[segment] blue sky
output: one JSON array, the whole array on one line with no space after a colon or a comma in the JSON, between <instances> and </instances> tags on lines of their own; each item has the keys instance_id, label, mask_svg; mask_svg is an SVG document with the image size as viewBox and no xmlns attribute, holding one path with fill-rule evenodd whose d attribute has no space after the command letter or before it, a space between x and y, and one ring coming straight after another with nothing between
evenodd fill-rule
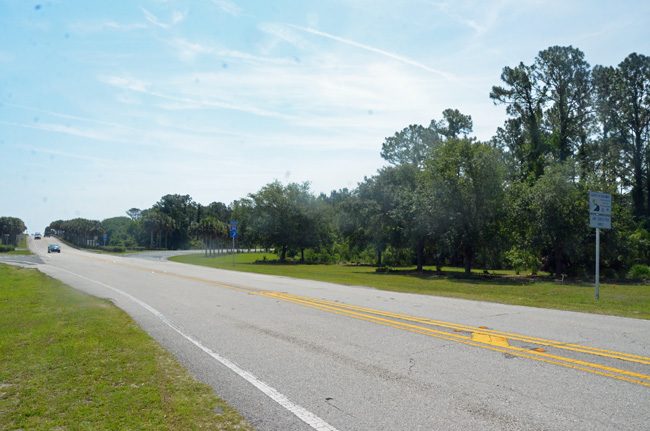
<instances>
[{"instance_id":1,"label":"blue sky","mask_svg":"<svg viewBox=\"0 0 650 431\"><path fill-rule=\"evenodd\" d=\"M20 216L32 231L41 231L52 219L80 217L99 219L122 214L130 207L147 208L166 193L190 194L198 203L228 202L251 193L272 180L310 182L315 193L352 186L384 164L378 155L384 138L412 123L427 124L449 106L473 116L477 138L489 139L505 118L503 107L493 105L488 96L491 86L499 83L502 66L532 61L538 51L552 45L575 45L584 51L590 64L616 65L631 52L650 54L650 2L641 1L428 1L424 0L276 1L212 0L196 1L128 1L0 0L0 215Z\"/></svg>"}]
</instances>

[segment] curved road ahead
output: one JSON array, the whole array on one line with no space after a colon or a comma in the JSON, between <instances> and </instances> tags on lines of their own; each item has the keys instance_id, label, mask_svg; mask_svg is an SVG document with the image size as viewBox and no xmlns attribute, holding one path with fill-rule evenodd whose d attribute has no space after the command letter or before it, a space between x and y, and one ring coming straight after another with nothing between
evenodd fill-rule
<instances>
[{"instance_id":1,"label":"curved road ahead","mask_svg":"<svg viewBox=\"0 0 650 431\"><path fill-rule=\"evenodd\" d=\"M34 264L42 271L82 291L111 300L135 318L139 324L260 430L649 430L650 418L650 321L380 291L372 289L204 268L165 261L116 257L85 252L62 246L62 254L46 254L49 238L29 243L42 262Z\"/></svg>"}]
</instances>

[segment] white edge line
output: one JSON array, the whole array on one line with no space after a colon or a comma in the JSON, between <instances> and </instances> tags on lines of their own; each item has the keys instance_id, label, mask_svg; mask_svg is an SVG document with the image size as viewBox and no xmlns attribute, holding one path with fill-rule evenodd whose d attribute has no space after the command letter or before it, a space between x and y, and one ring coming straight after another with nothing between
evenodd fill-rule
<instances>
[{"instance_id":1,"label":"white edge line","mask_svg":"<svg viewBox=\"0 0 650 431\"><path fill-rule=\"evenodd\" d=\"M94 283L120 294L128 298L150 312L173 330L217 361L231 370L251 384L270 398L292 413L301 420L317 431L338 431L337 429L306 409L290 400L275 389L259 379L251 373L241 368L233 362L215 352L190 335L185 333L160 312L146 303L131 295L116 288L101 282L59 267L55 268L90 282Z\"/></svg>"}]
</instances>

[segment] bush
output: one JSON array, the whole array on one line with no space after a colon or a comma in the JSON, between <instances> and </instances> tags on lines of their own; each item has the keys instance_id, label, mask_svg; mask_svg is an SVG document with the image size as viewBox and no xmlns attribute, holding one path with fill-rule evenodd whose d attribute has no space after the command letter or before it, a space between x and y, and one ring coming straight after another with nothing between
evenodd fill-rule
<instances>
[{"instance_id":1,"label":"bush","mask_svg":"<svg viewBox=\"0 0 650 431\"><path fill-rule=\"evenodd\" d=\"M539 259L535 255L528 251L515 246L505 253L505 257L517 274L518 276L523 271L530 270L535 275L540 264Z\"/></svg>"},{"instance_id":2,"label":"bush","mask_svg":"<svg viewBox=\"0 0 650 431\"><path fill-rule=\"evenodd\" d=\"M320 249L306 249L304 253L305 263L318 264L330 264L337 263L340 257L332 250L322 248Z\"/></svg>"},{"instance_id":3,"label":"bush","mask_svg":"<svg viewBox=\"0 0 650 431\"><path fill-rule=\"evenodd\" d=\"M408 248L395 248L390 246L386 248L384 253L383 262L384 265L396 267L403 266L407 266L412 265L415 260L415 254L412 249Z\"/></svg>"},{"instance_id":4,"label":"bush","mask_svg":"<svg viewBox=\"0 0 650 431\"><path fill-rule=\"evenodd\" d=\"M628 277L634 279L641 279L645 280L650 279L650 266L642 264L634 264L631 268L628 273Z\"/></svg>"},{"instance_id":5,"label":"bush","mask_svg":"<svg viewBox=\"0 0 650 431\"><path fill-rule=\"evenodd\" d=\"M0 245L0 252L10 252L15 250L15 247L10 245Z\"/></svg>"},{"instance_id":6,"label":"bush","mask_svg":"<svg viewBox=\"0 0 650 431\"><path fill-rule=\"evenodd\" d=\"M117 253L122 253L126 251L126 248L123 246L100 246L102 247L98 247L98 249L105 251Z\"/></svg>"}]
</instances>

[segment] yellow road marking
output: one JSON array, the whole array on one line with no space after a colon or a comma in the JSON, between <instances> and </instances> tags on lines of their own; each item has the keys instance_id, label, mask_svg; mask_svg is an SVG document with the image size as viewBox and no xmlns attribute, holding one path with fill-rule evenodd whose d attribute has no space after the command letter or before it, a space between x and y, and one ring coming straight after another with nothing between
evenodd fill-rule
<instances>
[{"instance_id":1,"label":"yellow road marking","mask_svg":"<svg viewBox=\"0 0 650 431\"><path fill-rule=\"evenodd\" d=\"M645 386L650 388L650 376L643 374L580 360L512 346L507 347L477 341L468 336L433 329L350 310L334 305L327 305L301 297L277 292L263 291L257 294L284 300L324 311L359 319L430 336L509 354L516 356L584 371Z\"/></svg>"},{"instance_id":2,"label":"yellow road marking","mask_svg":"<svg viewBox=\"0 0 650 431\"><path fill-rule=\"evenodd\" d=\"M507 339L503 337L481 333L472 333L471 338L472 340L477 341L483 343L490 344L503 347L508 347L510 346Z\"/></svg>"},{"instance_id":3,"label":"yellow road marking","mask_svg":"<svg viewBox=\"0 0 650 431\"><path fill-rule=\"evenodd\" d=\"M331 305L352 310L419 323L452 329L457 332L479 333L483 334L503 337L508 339L572 351L610 358L647 365L650 365L650 357L603 349L581 345L573 343L567 343L513 333L501 331L485 329L481 327L477 327L418 317L397 313L390 312L359 306L345 304L337 302L305 297L301 297L305 299L327 305Z\"/></svg>"},{"instance_id":4,"label":"yellow road marking","mask_svg":"<svg viewBox=\"0 0 650 431\"><path fill-rule=\"evenodd\" d=\"M149 268L123 262L122 265L136 269L216 286L242 292L274 298L294 303L332 313L408 331L520 357L570 368L650 387L650 376L617 368L547 353L542 348L526 349L509 345L508 339L598 356L649 365L650 361L649 357L608 350L571 343L566 343L518 334L492 330L482 327L476 327L395 313L319 299L263 290L214 281L209 279L170 272L153 271ZM443 331L390 319L394 319L451 329L455 332ZM104 262L114 262L104 259L87 256L92 259ZM469 336L462 335L458 332L468 332Z\"/></svg>"}]
</instances>

